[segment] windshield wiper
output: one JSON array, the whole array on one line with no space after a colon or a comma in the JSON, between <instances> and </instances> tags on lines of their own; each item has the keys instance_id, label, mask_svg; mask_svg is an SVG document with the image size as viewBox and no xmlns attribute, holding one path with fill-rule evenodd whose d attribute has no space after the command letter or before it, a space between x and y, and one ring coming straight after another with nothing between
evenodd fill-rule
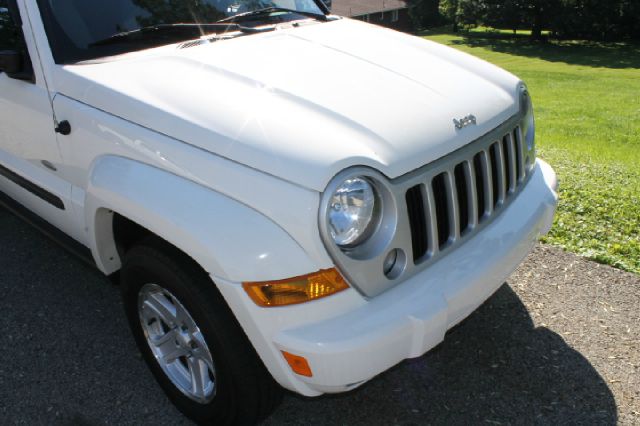
<instances>
[{"instance_id":1,"label":"windshield wiper","mask_svg":"<svg viewBox=\"0 0 640 426\"><path fill-rule=\"evenodd\" d=\"M321 21L329 21L326 15L317 13L302 11L291 9L279 7L268 7L241 13L216 21L216 23L233 22L244 20L244 18L272 14L270 13L277 12L285 12L292 13L307 17Z\"/></svg>"},{"instance_id":2,"label":"windshield wiper","mask_svg":"<svg viewBox=\"0 0 640 426\"><path fill-rule=\"evenodd\" d=\"M159 24L114 34L104 39L91 43L90 47L130 42L138 42L143 41L140 37L146 38L147 37L161 34L166 35L173 33L201 31L208 34L207 29L223 29L222 33L230 31L238 31L247 34L271 31L275 29L272 27L267 27L255 28L243 26L233 23L227 23L217 22L215 23L204 23L206 24L192 23Z\"/></svg>"}]
</instances>

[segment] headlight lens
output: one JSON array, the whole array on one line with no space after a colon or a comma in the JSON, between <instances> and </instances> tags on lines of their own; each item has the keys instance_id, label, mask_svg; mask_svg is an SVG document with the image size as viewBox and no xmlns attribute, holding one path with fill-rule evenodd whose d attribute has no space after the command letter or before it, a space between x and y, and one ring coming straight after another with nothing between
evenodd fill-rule
<instances>
[{"instance_id":1,"label":"headlight lens","mask_svg":"<svg viewBox=\"0 0 640 426\"><path fill-rule=\"evenodd\" d=\"M522 95L522 99L523 107L525 110L524 129L525 143L526 149L530 152L534 151L535 147L535 120L534 115L533 104L531 98L527 89L523 87Z\"/></svg>"},{"instance_id":2,"label":"headlight lens","mask_svg":"<svg viewBox=\"0 0 640 426\"><path fill-rule=\"evenodd\" d=\"M374 187L365 177L354 177L346 180L339 185L331 197L327 211L330 233L335 243L342 247L355 245L366 240L374 226L377 207L377 199Z\"/></svg>"},{"instance_id":3,"label":"headlight lens","mask_svg":"<svg viewBox=\"0 0 640 426\"><path fill-rule=\"evenodd\" d=\"M526 127L527 125L525 136L525 141L528 152L532 152L535 148L535 119L534 115L533 108L531 101L529 99L529 107L527 112L526 121Z\"/></svg>"}]
</instances>

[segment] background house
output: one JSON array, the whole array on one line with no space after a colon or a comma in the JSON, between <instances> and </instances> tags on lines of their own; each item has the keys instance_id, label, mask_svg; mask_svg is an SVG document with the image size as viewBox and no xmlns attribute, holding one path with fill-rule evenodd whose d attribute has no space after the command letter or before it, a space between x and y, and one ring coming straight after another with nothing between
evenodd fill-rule
<instances>
[{"instance_id":1,"label":"background house","mask_svg":"<svg viewBox=\"0 0 640 426\"><path fill-rule=\"evenodd\" d=\"M413 28L408 13L408 6L406 1L402 0L332 0L332 12L333 14L352 18L406 32L411 32Z\"/></svg>"}]
</instances>

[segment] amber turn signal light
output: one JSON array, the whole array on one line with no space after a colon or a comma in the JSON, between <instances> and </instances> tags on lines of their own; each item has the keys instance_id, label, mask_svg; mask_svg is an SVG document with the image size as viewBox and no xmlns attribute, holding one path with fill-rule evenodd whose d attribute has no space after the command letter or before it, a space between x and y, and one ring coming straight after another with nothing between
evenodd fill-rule
<instances>
[{"instance_id":1,"label":"amber turn signal light","mask_svg":"<svg viewBox=\"0 0 640 426\"><path fill-rule=\"evenodd\" d=\"M349 287L345 280L335 268L331 268L306 275L277 281L259 282L247 282L243 283L243 287L251 299L258 305L264 307L272 307L303 303L325 297L339 292Z\"/></svg>"},{"instance_id":2,"label":"amber turn signal light","mask_svg":"<svg viewBox=\"0 0 640 426\"><path fill-rule=\"evenodd\" d=\"M304 357L292 354L285 351L281 351L284 357L294 373L304 376L309 377L313 376L312 372L307 360Z\"/></svg>"}]
</instances>

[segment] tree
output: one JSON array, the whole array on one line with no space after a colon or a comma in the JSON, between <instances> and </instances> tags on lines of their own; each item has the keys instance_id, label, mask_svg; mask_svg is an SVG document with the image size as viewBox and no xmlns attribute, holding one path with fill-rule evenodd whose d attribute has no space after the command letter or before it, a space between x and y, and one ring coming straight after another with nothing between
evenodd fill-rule
<instances>
[{"instance_id":1,"label":"tree","mask_svg":"<svg viewBox=\"0 0 640 426\"><path fill-rule=\"evenodd\" d=\"M486 0L484 9L483 24L497 28L506 29L511 29L514 33L519 29L527 27L527 0Z\"/></svg>"},{"instance_id":2,"label":"tree","mask_svg":"<svg viewBox=\"0 0 640 426\"><path fill-rule=\"evenodd\" d=\"M486 8L486 0L441 0L440 5L440 12L442 17L453 24L454 31L458 31L460 26L471 27L479 25L484 23Z\"/></svg>"},{"instance_id":3,"label":"tree","mask_svg":"<svg viewBox=\"0 0 640 426\"><path fill-rule=\"evenodd\" d=\"M563 38L574 38L596 40L609 40L640 39L640 0L440 0L440 17L452 23L455 31L461 26L485 25L497 28L514 30L521 29L530 29L533 39L541 39L545 30L549 30L553 36ZM417 23L424 28L430 17L436 16L432 9L434 0L412 0L416 6L412 12Z\"/></svg>"},{"instance_id":4,"label":"tree","mask_svg":"<svg viewBox=\"0 0 640 426\"><path fill-rule=\"evenodd\" d=\"M504 5L512 1L519 1L521 5L523 26L531 29L533 39L541 39L543 30L550 30L554 36L564 38L573 38L597 40L615 40L638 37L638 29L640 25L640 6L638 0L499 0L495 0ZM503 10L501 15L506 17L507 11Z\"/></svg>"},{"instance_id":5,"label":"tree","mask_svg":"<svg viewBox=\"0 0 640 426\"><path fill-rule=\"evenodd\" d=\"M605 3L601 0L563 0L563 6L564 10L562 22L557 23L558 36L564 37L605 40L616 40L628 38L639 39L640 19L640 3L636 0L610 0Z\"/></svg>"},{"instance_id":6,"label":"tree","mask_svg":"<svg viewBox=\"0 0 640 426\"><path fill-rule=\"evenodd\" d=\"M623 36L637 40L640 40L640 1L636 0L625 0L621 2L620 12L619 29Z\"/></svg>"},{"instance_id":7,"label":"tree","mask_svg":"<svg viewBox=\"0 0 640 426\"><path fill-rule=\"evenodd\" d=\"M452 23L454 32L458 32L459 26L458 11L459 13L459 0L441 0L439 8L440 14L447 20Z\"/></svg>"},{"instance_id":8,"label":"tree","mask_svg":"<svg viewBox=\"0 0 640 426\"><path fill-rule=\"evenodd\" d=\"M561 7L560 0L528 0L526 2L525 15L528 20L529 26L531 28L532 38L539 40L542 38L542 31L546 29L550 29L553 17L562 12L561 11Z\"/></svg>"},{"instance_id":9,"label":"tree","mask_svg":"<svg viewBox=\"0 0 640 426\"><path fill-rule=\"evenodd\" d=\"M408 0L409 13L415 27L421 29L438 25L442 23L442 18L440 14L439 7L440 0Z\"/></svg>"}]
</instances>

